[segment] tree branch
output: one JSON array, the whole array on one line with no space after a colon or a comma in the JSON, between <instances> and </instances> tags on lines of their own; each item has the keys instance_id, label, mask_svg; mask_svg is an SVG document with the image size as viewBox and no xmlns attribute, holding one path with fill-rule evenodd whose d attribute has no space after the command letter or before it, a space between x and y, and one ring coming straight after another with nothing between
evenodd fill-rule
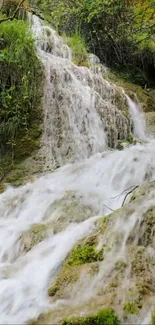
<instances>
[{"instance_id":1,"label":"tree branch","mask_svg":"<svg viewBox=\"0 0 155 325\"><path fill-rule=\"evenodd\" d=\"M0 12L2 9L4 4L4 0L1 0L0 8Z\"/></svg>"},{"instance_id":2,"label":"tree branch","mask_svg":"<svg viewBox=\"0 0 155 325\"><path fill-rule=\"evenodd\" d=\"M17 13L21 7L25 0L21 0L19 4L18 3L17 7L14 12L12 16L4 18L0 20L0 23L10 20L12 21L15 17ZM4 1L3 2L4 4ZM3 7L3 4L2 5Z\"/></svg>"},{"instance_id":3,"label":"tree branch","mask_svg":"<svg viewBox=\"0 0 155 325\"><path fill-rule=\"evenodd\" d=\"M106 205L106 204L103 205L111 211L114 212L114 210Z\"/></svg>"},{"instance_id":4,"label":"tree branch","mask_svg":"<svg viewBox=\"0 0 155 325\"><path fill-rule=\"evenodd\" d=\"M124 206L126 200L129 194L130 194L136 189L139 187L139 186L140 185L136 186L126 194L123 201L122 206Z\"/></svg>"},{"instance_id":5,"label":"tree branch","mask_svg":"<svg viewBox=\"0 0 155 325\"><path fill-rule=\"evenodd\" d=\"M130 186L130 187L126 189L122 192L116 196L111 198L112 199L118 198L119 197L126 192L136 186L134 185L132 186Z\"/></svg>"}]
</instances>

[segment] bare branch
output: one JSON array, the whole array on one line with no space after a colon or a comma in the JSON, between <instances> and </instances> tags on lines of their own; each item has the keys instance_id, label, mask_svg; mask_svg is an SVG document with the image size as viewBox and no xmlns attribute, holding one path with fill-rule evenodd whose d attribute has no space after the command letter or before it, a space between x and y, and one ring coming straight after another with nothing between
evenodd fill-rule
<instances>
[{"instance_id":1,"label":"bare branch","mask_svg":"<svg viewBox=\"0 0 155 325\"><path fill-rule=\"evenodd\" d=\"M115 199L115 198L119 197L127 191L136 186L134 185L132 186L130 186L130 187L126 189L122 192L116 196L111 198L111 199Z\"/></svg>"},{"instance_id":2,"label":"bare branch","mask_svg":"<svg viewBox=\"0 0 155 325\"><path fill-rule=\"evenodd\" d=\"M105 204L103 205L111 211L114 212L114 210L106 205Z\"/></svg>"},{"instance_id":3,"label":"bare branch","mask_svg":"<svg viewBox=\"0 0 155 325\"><path fill-rule=\"evenodd\" d=\"M130 194L136 189L140 186L139 185L137 186L136 186L130 191L126 194L123 201L122 206L124 206L126 200L129 194Z\"/></svg>"}]
</instances>

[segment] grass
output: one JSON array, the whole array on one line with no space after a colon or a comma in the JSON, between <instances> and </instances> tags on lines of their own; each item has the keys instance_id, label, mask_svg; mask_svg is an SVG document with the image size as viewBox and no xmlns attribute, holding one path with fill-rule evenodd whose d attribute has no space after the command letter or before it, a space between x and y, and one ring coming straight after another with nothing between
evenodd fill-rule
<instances>
[{"instance_id":1,"label":"grass","mask_svg":"<svg viewBox=\"0 0 155 325\"><path fill-rule=\"evenodd\" d=\"M86 45L84 39L81 35L76 32L72 37L68 37L64 36L68 44L72 50L73 54L73 61L76 65L83 66L87 66L88 68L88 55Z\"/></svg>"}]
</instances>

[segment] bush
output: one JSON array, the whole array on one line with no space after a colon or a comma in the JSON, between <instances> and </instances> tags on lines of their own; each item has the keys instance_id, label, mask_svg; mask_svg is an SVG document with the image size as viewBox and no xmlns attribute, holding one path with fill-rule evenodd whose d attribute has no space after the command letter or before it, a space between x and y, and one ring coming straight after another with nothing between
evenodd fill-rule
<instances>
[{"instance_id":1,"label":"bush","mask_svg":"<svg viewBox=\"0 0 155 325\"><path fill-rule=\"evenodd\" d=\"M83 65L87 66L88 64L87 59L88 61L88 56L86 47L84 39L81 35L76 32L72 37L68 37L67 40L68 44L72 50L73 54L73 62L78 65Z\"/></svg>"},{"instance_id":2,"label":"bush","mask_svg":"<svg viewBox=\"0 0 155 325\"><path fill-rule=\"evenodd\" d=\"M154 46L155 28L154 20L155 18L155 0L147 0L143 1L139 0L135 1L119 0L74 0L76 1L68 0L64 1L58 0L36 0L37 3L44 12L48 12L48 16L57 29L59 33L67 32L67 35L71 36L78 30L80 34L84 37L86 43L90 51L99 56L101 62L109 66L116 71L127 74L131 81L136 83L144 87L146 85L152 88L155 84L155 50Z\"/></svg>"},{"instance_id":3,"label":"bush","mask_svg":"<svg viewBox=\"0 0 155 325\"><path fill-rule=\"evenodd\" d=\"M22 21L12 20L1 24L0 52L0 108L1 106L0 115L0 150L1 154L5 154L9 151L14 152L18 140L23 138L30 130L34 122L34 115L35 117L35 124L39 125L41 118L39 107L41 93L40 84L41 84L40 80L42 76L42 69L39 61L36 55L34 41L30 32L28 24Z\"/></svg>"}]
</instances>

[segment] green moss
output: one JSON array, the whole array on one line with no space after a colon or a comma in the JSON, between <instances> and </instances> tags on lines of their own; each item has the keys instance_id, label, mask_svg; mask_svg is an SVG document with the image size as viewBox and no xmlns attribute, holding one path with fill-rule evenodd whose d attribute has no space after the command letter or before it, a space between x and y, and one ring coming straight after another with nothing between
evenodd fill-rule
<instances>
[{"instance_id":1,"label":"green moss","mask_svg":"<svg viewBox=\"0 0 155 325\"><path fill-rule=\"evenodd\" d=\"M67 319L63 320L62 325L119 325L120 323L118 316L115 313L113 309L109 308L106 309L101 311L93 315L91 315L80 317L75 317L71 319Z\"/></svg>"},{"instance_id":2,"label":"green moss","mask_svg":"<svg viewBox=\"0 0 155 325\"><path fill-rule=\"evenodd\" d=\"M2 183L0 185L0 193L2 193L6 190L6 186Z\"/></svg>"},{"instance_id":3,"label":"green moss","mask_svg":"<svg viewBox=\"0 0 155 325\"><path fill-rule=\"evenodd\" d=\"M115 265L115 270L120 271L124 271L127 266L127 263L123 260L118 260Z\"/></svg>"},{"instance_id":4,"label":"green moss","mask_svg":"<svg viewBox=\"0 0 155 325\"><path fill-rule=\"evenodd\" d=\"M128 302L124 304L123 308L125 316L137 314L138 312L137 306L136 306L134 302Z\"/></svg>"},{"instance_id":5,"label":"green moss","mask_svg":"<svg viewBox=\"0 0 155 325\"><path fill-rule=\"evenodd\" d=\"M104 234L107 229L108 226L110 221L110 217L108 216L105 217L100 220L99 221L98 227L100 231L100 232Z\"/></svg>"},{"instance_id":6,"label":"green moss","mask_svg":"<svg viewBox=\"0 0 155 325\"><path fill-rule=\"evenodd\" d=\"M65 325L120 325L120 321L117 315L113 309L111 308L107 308L95 313L97 314L82 316L84 317L80 317L64 318L62 320L60 315L59 319L59 323L58 321L54 323ZM54 324L53 311L53 310L50 311L44 314L40 314L40 316L35 320L31 320L27 323L30 325L37 325L50 324Z\"/></svg>"},{"instance_id":7,"label":"green moss","mask_svg":"<svg viewBox=\"0 0 155 325\"><path fill-rule=\"evenodd\" d=\"M130 201L131 202L135 201L137 198L136 193L134 193L131 198Z\"/></svg>"},{"instance_id":8,"label":"green moss","mask_svg":"<svg viewBox=\"0 0 155 325\"><path fill-rule=\"evenodd\" d=\"M54 233L56 233L62 230L64 230L64 226L65 227L72 222L78 222L78 223L87 219L91 216L91 215L96 213L96 209L95 212L90 204L90 206L84 204L76 192L70 191L66 191L65 195L60 199L54 201L49 207L46 213L45 218L47 218L48 219L52 212L58 209L58 216L53 222L53 227Z\"/></svg>"},{"instance_id":9,"label":"green moss","mask_svg":"<svg viewBox=\"0 0 155 325\"><path fill-rule=\"evenodd\" d=\"M87 263L91 263L97 261L102 261L103 259L103 249L102 249L98 252L97 253L95 245L91 245L87 244L83 246L78 246L75 248L74 248L69 257L67 263L67 265L71 266L84 264Z\"/></svg>"},{"instance_id":10,"label":"green moss","mask_svg":"<svg viewBox=\"0 0 155 325\"><path fill-rule=\"evenodd\" d=\"M56 295L57 293L57 295L62 297L65 287L69 286L67 285L72 285L78 280L80 273L79 274L79 269L75 267L71 268L64 266L61 271L58 277L57 278L48 290L48 295L52 297Z\"/></svg>"},{"instance_id":11,"label":"green moss","mask_svg":"<svg viewBox=\"0 0 155 325\"><path fill-rule=\"evenodd\" d=\"M148 90L144 89L140 86L136 84L129 81L128 82L128 77L122 74L118 74L111 72L109 72L108 76L110 80L110 81L114 82L117 86L121 86L130 97L135 101L136 101L136 97L137 95L138 100L139 100L143 107L144 111L148 112L153 111L155 111L155 99L152 95L152 91L149 92ZM136 94L136 96L134 95Z\"/></svg>"},{"instance_id":12,"label":"green moss","mask_svg":"<svg viewBox=\"0 0 155 325\"><path fill-rule=\"evenodd\" d=\"M85 238L87 239L82 240L83 244L86 245L92 246L97 244L98 238L97 237L97 233L91 235L87 237Z\"/></svg>"},{"instance_id":13,"label":"green moss","mask_svg":"<svg viewBox=\"0 0 155 325\"><path fill-rule=\"evenodd\" d=\"M131 270L133 275L137 275L139 276L145 271L146 265L145 248L143 247L137 247L135 251L133 259L131 263L132 267Z\"/></svg>"},{"instance_id":14,"label":"green moss","mask_svg":"<svg viewBox=\"0 0 155 325\"><path fill-rule=\"evenodd\" d=\"M15 186L19 186L23 184L25 173L24 175L24 170L16 169L12 171L5 177L5 182L8 183L10 183Z\"/></svg>"},{"instance_id":15,"label":"green moss","mask_svg":"<svg viewBox=\"0 0 155 325\"><path fill-rule=\"evenodd\" d=\"M150 325L155 325L155 311L153 311L151 315L151 321Z\"/></svg>"},{"instance_id":16,"label":"green moss","mask_svg":"<svg viewBox=\"0 0 155 325\"><path fill-rule=\"evenodd\" d=\"M153 245L153 240L155 232L155 207L150 207L147 212L143 215L143 218L140 226L141 230L141 232L139 236L139 242L138 240L139 245L144 245L145 247L149 245Z\"/></svg>"}]
</instances>

